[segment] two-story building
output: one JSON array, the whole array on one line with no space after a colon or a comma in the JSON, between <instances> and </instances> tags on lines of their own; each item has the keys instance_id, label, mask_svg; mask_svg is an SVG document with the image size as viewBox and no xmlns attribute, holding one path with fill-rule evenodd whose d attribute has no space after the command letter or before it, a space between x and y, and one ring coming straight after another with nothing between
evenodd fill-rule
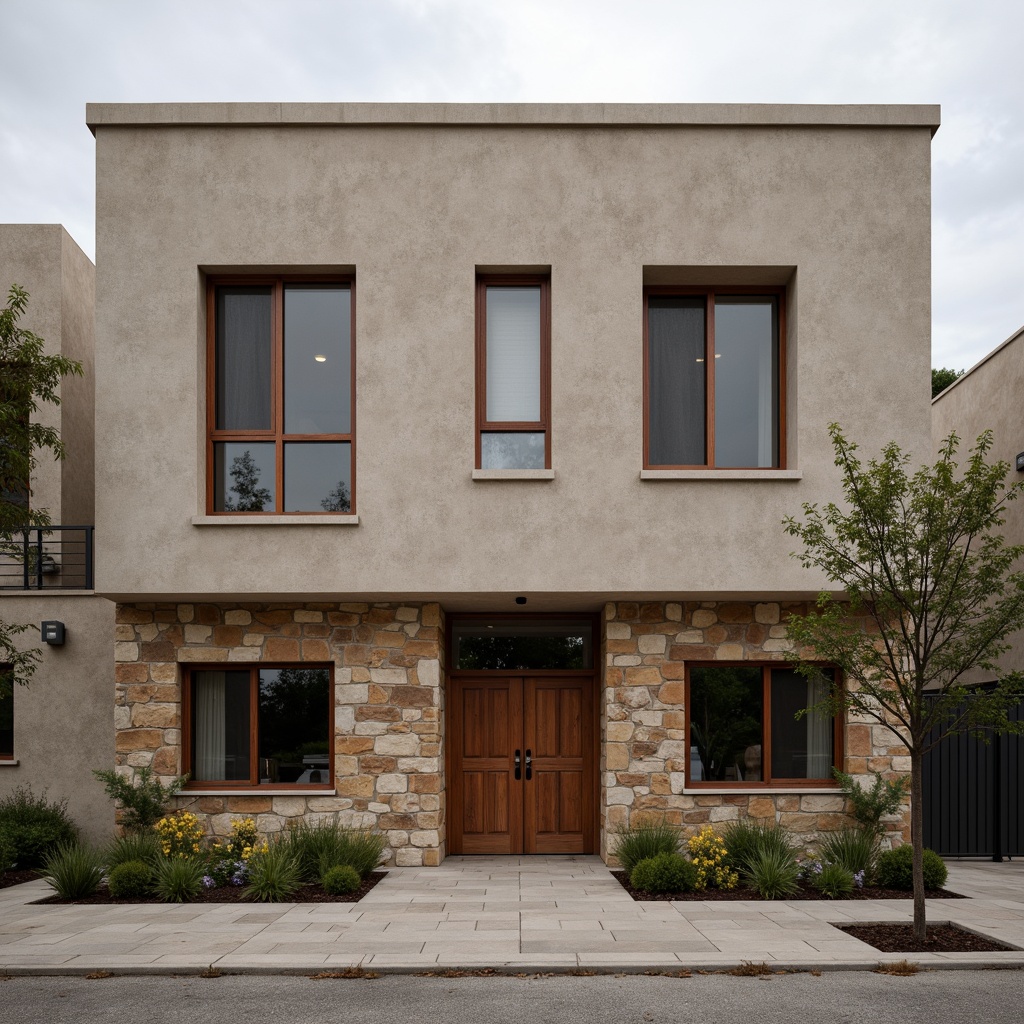
<instances>
[{"instance_id":1,"label":"two-story building","mask_svg":"<svg viewBox=\"0 0 1024 1024\"><path fill-rule=\"evenodd\" d=\"M97 150L96 405L96 592L118 603L112 653L116 765L191 776L182 801L223 832L232 814L253 813L267 833L305 816L383 828L399 864L437 864L447 853L605 853L614 828L649 812L689 826L753 815L809 834L844 822L831 768L904 770L904 750L867 722L795 715L824 691L792 671L785 621L825 584L795 561L782 517L840 495L825 425L837 420L868 452L893 439L915 453L929 450L930 144L939 109L929 106L200 104L89 106Z\"/></svg>"}]
</instances>

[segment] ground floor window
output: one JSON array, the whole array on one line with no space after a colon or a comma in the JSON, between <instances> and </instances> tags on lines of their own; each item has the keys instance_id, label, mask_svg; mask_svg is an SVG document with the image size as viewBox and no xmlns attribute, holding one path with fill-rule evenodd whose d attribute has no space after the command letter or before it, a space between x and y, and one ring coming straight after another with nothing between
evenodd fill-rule
<instances>
[{"instance_id":1,"label":"ground floor window","mask_svg":"<svg viewBox=\"0 0 1024 1024\"><path fill-rule=\"evenodd\" d=\"M688 784L767 785L783 783L833 784L832 768L839 766L841 739L838 719L820 712L809 712L798 718L800 712L823 701L835 680L835 670L826 668L810 680L788 666L740 664L689 665L687 675L686 717L689 751Z\"/></svg>"},{"instance_id":2,"label":"ground floor window","mask_svg":"<svg viewBox=\"0 0 1024 1024\"><path fill-rule=\"evenodd\" d=\"M332 782L331 730L331 669L327 666L258 666L246 667L195 667L187 670L185 684L187 736L185 769L193 783L239 786L284 785L327 785Z\"/></svg>"},{"instance_id":3,"label":"ground floor window","mask_svg":"<svg viewBox=\"0 0 1024 1024\"><path fill-rule=\"evenodd\" d=\"M0 665L0 760L13 760L14 742L14 704L12 671L10 665Z\"/></svg>"}]
</instances>

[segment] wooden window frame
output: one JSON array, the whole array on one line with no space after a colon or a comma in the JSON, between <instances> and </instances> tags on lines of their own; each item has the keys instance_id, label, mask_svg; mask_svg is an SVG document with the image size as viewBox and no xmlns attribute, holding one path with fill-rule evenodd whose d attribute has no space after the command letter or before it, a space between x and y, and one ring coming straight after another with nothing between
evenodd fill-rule
<instances>
[{"instance_id":1,"label":"wooden window frame","mask_svg":"<svg viewBox=\"0 0 1024 1024\"><path fill-rule=\"evenodd\" d=\"M356 514L356 291L354 274L314 275L250 275L212 276L207 279L207 346L206 379L207 428L206 513L215 516L292 516ZM347 285L350 293L350 420L348 433L288 434L284 432L284 289L286 285L329 284ZM231 286L271 287L271 430L236 430L218 429L216 425L216 374L217 288ZM284 446L286 442L350 442L350 509L344 513L316 511L284 512ZM275 443L275 509L256 512L231 510L215 511L214 450L215 442Z\"/></svg>"},{"instance_id":2,"label":"wooden window frame","mask_svg":"<svg viewBox=\"0 0 1024 1024\"><path fill-rule=\"evenodd\" d=\"M805 779L775 778L771 776L771 671L791 668L790 663L778 661L716 661L712 662L688 662L685 666L685 698L686 790L710 789L714 790L729 789L835 789L839 788L833 777L826 779ZM762 674L762 780L692 780L689 750L692 746L691 733L691 675L693 669L729 667L758 668ZM833 714L833 767L842 769L845 757L844 742L844 715ZM840 685L842 681L839 668L822 662L819 667L823 673L831 672L836 683Z\"/></svg>"},{"instance_id":3,"label":"wooden window frame","mask_svg":"<svg viewBox=\"0 0 1024 1024\"><path fill-rule=\"evenodd\" d=\"M543 432L545 439L545 469L551 469L551 425L550 404L551 382L551 327L550 274L482 274L477 276L476 289L476 406L475 467L481 469L482 433L530 433ZM491 286L522 287L540 287L541 294L540 327L540 419L536 421L491 421L487 420L486 369L486 289Z\"/></svg>"},{"instance_id":4,"label":"wooden window frame","mask_svg":"<svg viewBox=\"0 0 1024 1024\"><path fill-rule=\"evenodd\" d=\"M15 725L14 718L14 692L16 688L12 676L10 691L6 698L0 696L0 700L6 699L10 701L11 713L11 750L8 752L0 749L0 762L8 762L16 760L14 748ZM0 672L5 671L12 671L13 665L5 663L0 665Z\"/></svg>"},{"instance_id":5,"label":"wooden window frame","mask_svg":"<svg viewBox=\"0 0 1024 1024\"><path fill-rule=\"evenodd\" d=\"M334 792L335 786L334 719L334 694L335 676L333 663L277 662L226 662L222 663L200 663L183 665L182 690L182 772L191 776L193 772L192 756L194 699L193 688L195 672L212 671L235 672L246 671L250 672L250 714L249 731L250 753L250 776L248 780L203 780L190 778L184 790L234 790L265 793L288 791ZM258 699L259 673L261 669L325 669L329 672L328 699L324 712L327 723L329 773L327 781L322 783L259 783L259 704Z\"/></svg>"},{"instance_id":6,"label":"wooden window frame","mask_svg":"<svg viewBox=\"0 0 1024 1024\"><path fill-rule=\"evenodd\" d=\"M782 286L690 286L652 285L643 287L643 469L670 470L714 469L723 473L762 470L786 469L786 289ZM770 296L776 299L778 346L778 463L770 467L718 467L714 462L715 403L714 304L716 295L729 296ZM705 379L705 443L706 461L700 464L678 465L652 464L649 457L650 415L649 316L649 301L649 297L705 297L705 337L704 341Z\"/></svg>"}]
</instances>

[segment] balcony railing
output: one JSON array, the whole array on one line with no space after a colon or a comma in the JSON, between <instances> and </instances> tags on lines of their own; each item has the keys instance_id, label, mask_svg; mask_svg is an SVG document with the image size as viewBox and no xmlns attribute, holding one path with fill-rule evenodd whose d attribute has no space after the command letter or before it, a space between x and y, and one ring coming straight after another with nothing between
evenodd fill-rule
<instances>
[{"instance_id":1,"label":"balcony railing","mask_svg":"<svg viewBox=\"0 0 1024 1024\"><path fill-rule=\"evenodd\" d=\"M93 589L93 526L68 526L52 525L47 527L34 527L16 531L0 537L0 590L42 590Z\"/></svg>"}]
</instances>

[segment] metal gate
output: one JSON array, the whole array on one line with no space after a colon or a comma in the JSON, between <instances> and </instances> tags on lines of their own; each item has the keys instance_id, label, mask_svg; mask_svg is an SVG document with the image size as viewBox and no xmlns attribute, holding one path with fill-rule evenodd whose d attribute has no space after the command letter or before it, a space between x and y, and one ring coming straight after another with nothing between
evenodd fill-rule
<instances>
[{"instance_id":1,"label":"metal gate","mask_svg":"<svg viewBox=\"0 0 1024 1024\"><path fill-rule=\"evenodd\" d=\"M1022 812L1024 759L1024 735L994 735L986 742L966 734L948 737L925 756L923 763L924 819L924 845L943 856L990 857L995 860L1024 856L1024 816ZM1024 704L1010 713L1011 720L1018 721L1024 716Z\"/></svg>"}]
</instances>

